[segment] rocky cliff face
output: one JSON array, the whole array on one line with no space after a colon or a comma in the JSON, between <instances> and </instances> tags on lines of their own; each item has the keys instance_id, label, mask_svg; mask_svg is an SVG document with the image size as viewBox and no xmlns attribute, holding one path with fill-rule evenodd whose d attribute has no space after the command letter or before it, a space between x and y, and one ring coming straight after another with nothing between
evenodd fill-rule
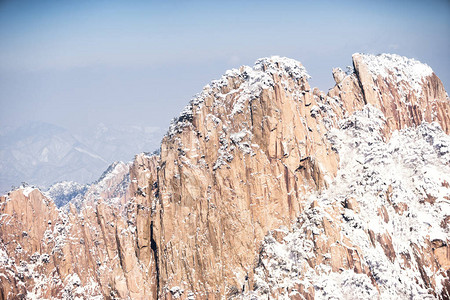
<instances>
[{"instance_id":1,"label":"rocky cliff face","mask_svg":"<svg viewBox=\"0 0 450 300\"><path fill-rule=\"evenodd\" d=\"M449 290L448 273L449 267L448 224L450 189L447 181L450 174L450 137L443 133L438 125L422 124L415 128L409 128L395 132L387 143L382 134L386 121L382 113L371 106L367 106L348 119L342 121L339 127L330 131L329 136L340 155L340 167L334 182L319 194L310 195L300 216L293 228L283 228L272 231L265 237L255 272L255 292L249 292L250 296L300 299L309 298L368 299L376 298L387 299L402 298L422 299L438 297L446 299Z\"/></svg>"},{"instance_id":2,"label":"rocky cliff face","mask_svg":"<svg viewBox=\"0 0 450 300\"><path fill-rule=\"evenodd\" d=\"M332 71L337 85L326 94L309 86L307 72L299 62L285 58L275 57L258 60L254 66L232 70L203 89L172 124L161 144L161 153L157 156L138 155L131 166L119 165L87 190L78 212L74 207L66 213L59 210L37 190L15 190L0 200L1 276L1 295L6 298L15 295L54 297L85 295L101 298L220 299L230 297L263 298L338 298L449 297L450 248L448 244L450 211L450 137L450 102L441 82L429 67L414 60L394 55L377 56L354 54L354 71L347 74L338 69Z\"/></svg>"},{"instance_id":3,"label":"rocky cliff face","mask_svg":"<svg viewBox=\"0 0 450 300\"><path fill-rule=\"evenodd\" d=\"M6 299L23 296L41 298L58 298L73 299L77 297L98 299L107 298L151 298L155 296L156 284L155 260L151 249L150 218L151 210L150 199L147 195L152 194L152 187L147 184L155 180L156 168L156 159L142 154L135 157L133 165L116 164L97 182L89 188L80 212L72 205L69 211L58 210L52 201L44 197L38 189L30 188L16 190L1 198L0 203L1 218L0 229L1 248L0 281L0 295Z\"/></svg>"}]
</instances>

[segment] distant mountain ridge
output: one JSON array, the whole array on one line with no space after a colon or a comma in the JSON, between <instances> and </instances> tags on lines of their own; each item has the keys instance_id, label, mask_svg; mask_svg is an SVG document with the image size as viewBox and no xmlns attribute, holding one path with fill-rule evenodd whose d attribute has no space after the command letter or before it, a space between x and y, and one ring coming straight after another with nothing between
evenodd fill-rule
<instances>
[{"instance_id":1,"label":"distant mountain ridge","mask_svg":"<svg viewBox=\"0 0 450 300\"><path fill-rule=\"evenodd\" d=\"M67 181L73 181L83 184L90 183L97 179L108 166L115 161L120 160L130 161L136 152L152 151L159 147L159 141L162 135L160 129L156 127L125 126L121 127L108 127L101 123L94 130L80 134L75 134L61 127L52 124L41 122L30 122L17 128L4 129L0 135L0 192L4 193L13 186L17 186L24 182L32 183L45 189L56 182Z\"/></svg>"}]
</instances>

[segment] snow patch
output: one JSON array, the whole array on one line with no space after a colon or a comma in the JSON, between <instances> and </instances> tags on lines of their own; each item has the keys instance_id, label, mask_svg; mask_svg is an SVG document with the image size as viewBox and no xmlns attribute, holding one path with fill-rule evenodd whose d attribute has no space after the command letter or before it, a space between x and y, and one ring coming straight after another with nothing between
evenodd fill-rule
<instances>
[{"instance_id":1,"label":"snow patch","mask_svg":"<svg viewBox=\"0 0 450 300\"><path fill-rule=\"evenodd\" d=\"M379 75L384 78L391 78L398 84L404 81L408 83L416 92L419 96L421 94L422 90L423 79L428 76L432 75L433 71L428 65L424 64L419 61L394 54L380 54L381 55L362 54L363 61L367 66L372 75L372 76L375 81Z\"/></svg>"},{"instance_id":2,"label":"snow patch","mask_svg":"<svg viewBox=\"0 0 450 300\"><path fill-rule=\"evenodd\" d=\"M36 189L37 188L31 187L26 187L22 189L22 191L25 197L29 197L30 193Z\"/></svg>"},{"instance_id":3,"label":"snow patch","mask_svg":"<svg viewBox=\"0 0 450 300\"><path fill-rule=\"evenodd\" d=\"M233 69L226 71L224 75L218 80L214 80L203 88L203 91L195 96L183 110L178 117L173 119L166 135L171 137L180 132L185 128L191 127L194 116L200 109L207 98L213 96L221 101L226 101L232 98L234 102L231 109L230 115L231 117L244 111L247 103L260 96L262 90L267 89L271 89L275 84L274 77L278 77L282 86L288 90L289 83L285 80L289 78L297 82L301 80L310 78L305 68L298 61L284 57L272 56L273 57L262 58L257 60L253 68L248 66L242 66L238 69ZM225 94L222 93L225 87L233 87L233 83L237 80L242 83L231 89Z\"/></svg>"},{"instance_id":4,"label":"snow patch","mask_svg":"<svg viewBox=\"0 0 450 300\"><path fill-rule=\"evenodd\" d=\"M450 178L450 137L444 133L437 123L424 123L417 127L394 132L390 140L386 143L380 132L385 122L384 115L377 109L368 104L364 109L341 121L338 128L328 132L328 138L339 153L340 168L334 182L320 194L310 196L298 221L291 231L283 231L283 239L275 239L271 233L264 239L258 265L255 270L255 290L246 294L247 298L274 296L280 299L289 299L297 293L298 286L303 286L305 290L314 289L316 299L396 299L401 298L420 299L433 298L423 283L417 262L414 258L415 245L427 247L425 240L439 239L446 241L450 235L449 228L440 226L443 219L450 214L450 188L442 183ZM335 221L339 227L342 241L349 240L356 249L361 249L361 266L369 270L379 288L379 292L371 282L371 278L364 274L357 274L351 269L333 272L330 263L333 252L325 253L323 263L312 267L309 259L315 259L313 240L327 239L323 227L323 219L330 219L328 212L335 212ZM375 235L389 233L396 258L388 257L377 240L373 246L368 231L373 231ZM359 206L359 210L344 209L341 204L353 197ZM411 256L408 268L402 264L402 254ZM438 281L443 277L425 269L428 275ZM436 286L436 294L441 293L442 285L439 281ZM383 208L388 212L388 221L379 211ZM426 202L430 195L433 203ZM400 206L405 211L396 211Z\"/></svg>"}]
</instances>

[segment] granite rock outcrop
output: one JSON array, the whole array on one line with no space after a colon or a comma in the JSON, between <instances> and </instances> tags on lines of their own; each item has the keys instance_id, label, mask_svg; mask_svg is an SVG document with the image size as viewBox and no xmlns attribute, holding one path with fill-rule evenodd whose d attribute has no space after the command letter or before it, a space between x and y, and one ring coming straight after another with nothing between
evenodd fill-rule
<instances>
[{"instance_id":1,"label":"granite rock outcrop","mask_svg":"<svg viewBox=\"0 0 450 300\"><path fill-rule=\"evenodd\" d=\"M310 87L306 70L299 62L288 58L272 57L258 60L253 67L244 66L230 71L204 88L172 123L161 143L160 153L153 155L139 154L131 164L116 163L74 203L69 203L66 210L57 209L52 200L33 187L18 189L0 198L0 297L7 299L18 296L49 298L85 297L103 299L158 299L289 298L306 299L349 296L356 298L449 298L450 255L449 237L450 191L450 101L440 80L426 64L399 56L354 54L352 71L332 70L336 85L326 93Z\"/></svg>"}]
</instances>

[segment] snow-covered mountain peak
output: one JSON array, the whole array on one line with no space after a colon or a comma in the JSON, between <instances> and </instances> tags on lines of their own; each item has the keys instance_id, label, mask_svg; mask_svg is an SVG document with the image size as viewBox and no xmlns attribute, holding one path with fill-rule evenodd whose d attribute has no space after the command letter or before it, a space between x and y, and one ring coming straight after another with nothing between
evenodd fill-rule
<instances>
[{"instance_id":1,"label":"snow-covered mountain peak","mask_svg":"<svg viewBox=\"0 0 450 300\"><path fill-rule=\"evenodd\" d=\"M219 106L224 106L227 110L227 114L231 117L242 112L244 108L245 103L259 97L262 91L266 89L273 89L277 83L286 90L291 89L302 81L302 89L305 89L305 85L310 77L306 70L301 63L293 59L277 56L272 56L258 59L252 67L244 65L237 69L227 70L221 78L212 81L203 88L202 92L196 95L182 111L178 117L173 119L168 131L166 135L171 136L185 128L190 126L196 111L196 107L200 109L208 98L215 97L214 105Z\"/></svg>"},{"instance_id":2,"label":"snow-covered mountain peak","mask_svg":"<svg viewBox=\"0 0 450 300\"><path fill-rule=\"evenodd\" d=\"M287 73L291 77L298 81L303 78L310 78L310 76L307 72L303 65L298 61L290 58L277 56L267 57L258 59L255 63L253 69L266 72L272 74L278 73L281 77L281 73Z\"/></svg>"},{"instance_id":3,"label":"snow-covered mountain peak","mask_svg":"<svg viewBox=\"0 0 450 300\"><path fill-rule=\"evenodd\" d=\"M128 172L131 163L127 163L120 161L116 161L109 166L95 183L96 184L100 184L115 177L117 174L121 173Z\"/></svg>"},{"instance_id":4,"label":"snow-covered mountain peak","mask_svg":"<svg viewBox=\"0 0 450 300\"><path fill-rule=\"evenodd\" d=\"M417 60L394 54L381 54L377 55L356 53L352 56L361 56L363 61L367 66L372 75L374 80L379 76L386 78L392 78L398 83L405 81L417 92L421 92L422 81L426 77L432 75L433 71L429 66Z\"/></svg>"}]
</instances>

